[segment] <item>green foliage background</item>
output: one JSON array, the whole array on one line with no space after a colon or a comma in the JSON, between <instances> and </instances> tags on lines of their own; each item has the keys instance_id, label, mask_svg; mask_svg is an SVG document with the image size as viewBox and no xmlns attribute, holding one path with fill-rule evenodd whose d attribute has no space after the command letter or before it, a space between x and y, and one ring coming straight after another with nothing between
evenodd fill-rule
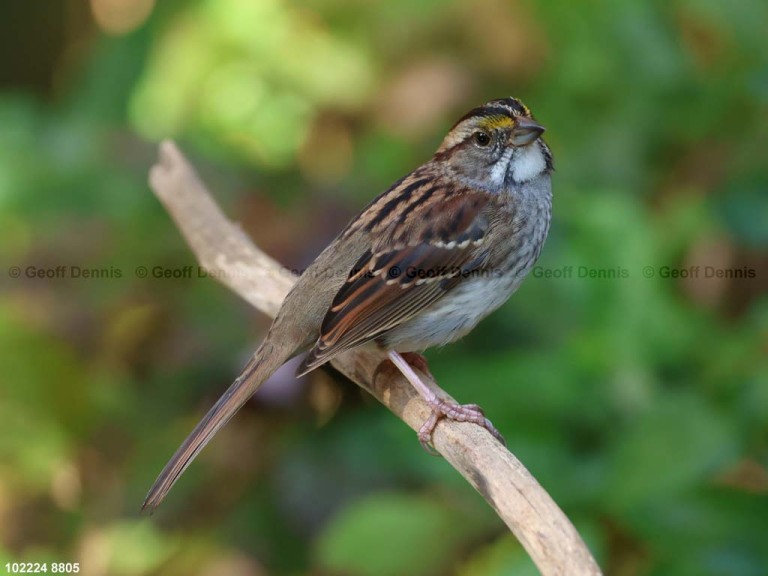
<instances>
[{"instance_id":1,"label":"green foliage background","mask_svg":"<svg viewBox=\"0 0 768 576\"><path fill-rule=\"evenodd\" d=\"M423 453L413 433L352 385L322 371L297 383L286 369L250 403L194 464L155 517L140 517L138 508L155 475L196 421L236 374L268 324L210 278L153 278L154 268L173 271L195 264L174 225L146 186L159 138L177 138L225 207L261 245L292 268L303 268L360 206L430 155L454 119L484 100L513 94L524 99L544 125L556 158L554 223L538 268L509 303L461 343L429 353L434 374L458 400L482 404L515 451L573 520L608 574L625 575L758 575L768 573L768 77L768 4L763 0L584 1L226 0L93 0L89 2L4 3L0 79L0 561L79 562L85 575L496 575L536 573L528 557L485 503L444 462ZM106 270L107 278L73 278L73 267ZM707 269L737 270L747 278L706 278ZM582 277L589 270L607 271L609 278Z\"/></svg>"}]
</instances>

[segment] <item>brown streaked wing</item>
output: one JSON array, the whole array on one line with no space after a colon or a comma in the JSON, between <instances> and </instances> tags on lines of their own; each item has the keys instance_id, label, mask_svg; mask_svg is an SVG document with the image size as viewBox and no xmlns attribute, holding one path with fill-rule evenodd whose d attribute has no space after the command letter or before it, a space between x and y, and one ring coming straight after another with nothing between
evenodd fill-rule
<instances>
[{"instance_id":1,"label":"brown streaked wing","mask_svg":"<svg viewBox=\"0 0 768 576\"><path fill-rule=\"evenodd\" d=\"M462 271L481 269L488 256L488 247L483 245L489 222L487 210L490 197L484 193L465 189L454 189L449 196L434 194L430 187L421 187L420 194L412 192L405 201L407 210L399 211L398 220L388 222L386 227L372 228L373 246L365 252L350 272L347 281L337 293L322 323L320 337L299 370L304 373L326 362L334 355L369 341L410 319L442 297L462 280ZM376 221L376 214L369 216L369 221ZM386 207L391 210L391 198Z\"/></svg>"}]
</instances>

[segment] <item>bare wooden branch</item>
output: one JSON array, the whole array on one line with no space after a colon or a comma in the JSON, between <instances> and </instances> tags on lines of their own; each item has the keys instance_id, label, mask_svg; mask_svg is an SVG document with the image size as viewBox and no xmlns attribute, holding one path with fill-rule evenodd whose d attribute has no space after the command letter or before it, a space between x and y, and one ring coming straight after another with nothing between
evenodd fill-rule
<instances>
[{"instance_id":1,"label":"bare wooden branch","mask_svg":"<svg viewBox=\"0 0 768 576\"><path fill-rule=\"evenodd\" d=\"M456 470L484 497L523 545L543 575L599 575L600 570L577 531L551 498L516 457L494 439L488 431L476 425L443 420L436 429L433 439L435 447ZM227 219L174 143L167 141L160 146L160 161L150 171L150 185L173 218L202 266L211 274L258 309L272 317L276 314L283 299L295 281L295 276L257 248L238 226ZM385 355L369 351L350 351L333 362L335 368L368 391L410 427L416 431L429 415L429 409L399 372L382 363Z\"/></svg>"}]
</instances>

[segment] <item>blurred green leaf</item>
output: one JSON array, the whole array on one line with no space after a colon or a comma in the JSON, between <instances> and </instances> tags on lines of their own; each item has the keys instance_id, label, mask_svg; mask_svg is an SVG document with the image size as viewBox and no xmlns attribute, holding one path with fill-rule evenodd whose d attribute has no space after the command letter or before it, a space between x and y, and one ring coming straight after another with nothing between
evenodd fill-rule
<instances>
[{"instance_id":1,"label":"blurred green leaf","mask_svg":"<svg viewBox=\"0 0 768 576\"><path fill-rule=\"evenodd\" d=\"M457 576L504 576L508 574L513 574L523 576L536 576L539 572L522 547L511 535L505 535L493 543L482 548L463 566L457 572Z\"/></svg>"},{"instance_id":2,"label":"blurred green leaf","mask_svg":"<svg viewBox=\"0 0 768 576\"><path fill-rule=\"evenodd\" d=\"M687 489L711 477L726 464L736 457L738 447L729 433L728 421L709 407L700 399L690 395L668 394L652 408L629 424L627 431L616 437L611 449L607 501L613 509L623 510L658 499L673 499Z\"/></svg>"},{"instance_id":3,"label":"blurred green leaf","mask_svg":"<svg viewBox=\"0 0 768 576\"><path fill-rule=\"evenodd\" d=\"M456 545L461 539L463 528L458 516L443 504L429 497L397 494L378 494L352 504L338 515L325 529L317 544L317 553L321 565L330 570L350 575L371 576L397 576L411 574L441 574L449 564Z\"/></svg>"}]
</instances>

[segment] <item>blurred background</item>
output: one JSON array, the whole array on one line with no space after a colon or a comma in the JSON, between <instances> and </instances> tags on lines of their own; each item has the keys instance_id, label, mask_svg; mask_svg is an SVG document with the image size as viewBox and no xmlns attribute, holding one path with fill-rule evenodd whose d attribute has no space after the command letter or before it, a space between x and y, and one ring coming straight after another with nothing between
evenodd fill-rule
<instances>
[{"instance_id":1,"label":"blurred background","mask_svg":"<svg viewBox=\"0 0 768 576\"><path fill-rule=\"evenodd\" d=\"M138 511L152 480L195 423L228 385L260 340L269 322L215 281L197 277L194 258L145 181L161 138L176 138L226 211L267 251L292 268L304 268L355 212L395 180L430 157L455 119L490 98L516 95L528 104L544 126L556 159L554 222L539 265L512 300L460 343L428 354L437 381L460 401L482 404L511 447L572 519L609 575L760 575L768 573L768 134L768 4L763 0L588 1L575 8L567 0L375 1L345 0L63 0L56 2L2 2L0 43L0 562L79 562L82 575L203 575L489 576L536 573L531 561L484 501L443 460L426 455L413 432L353 385L323 370L297 382L286 368L221 432L150 519Z\"/></svg>"}]
</instances>

